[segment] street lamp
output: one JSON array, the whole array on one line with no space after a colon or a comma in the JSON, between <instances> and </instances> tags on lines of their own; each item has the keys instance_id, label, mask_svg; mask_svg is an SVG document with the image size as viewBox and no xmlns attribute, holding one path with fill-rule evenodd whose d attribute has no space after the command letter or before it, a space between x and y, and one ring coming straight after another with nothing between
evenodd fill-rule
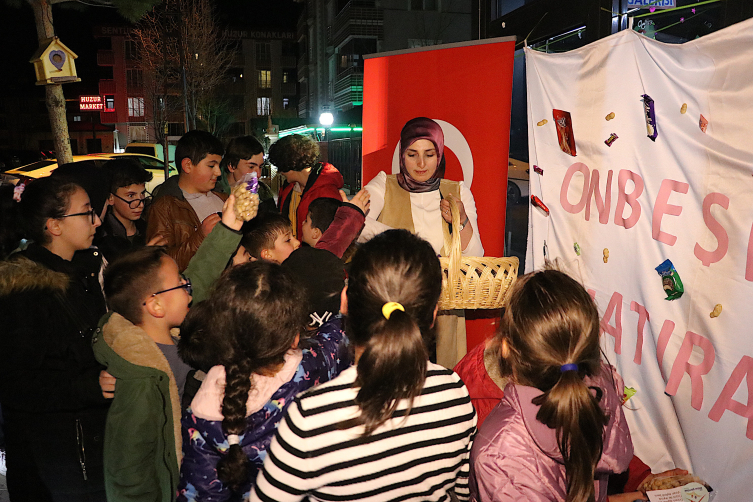
<instances>
[{"instance_id":1,"label":"street lamp","mask_svg":"<svg viewBox=\"0 0 753 502\"><path fill-rule=\"evenodd\" d=\"M320 124L326 128L327 148L327 162L331 163L329 158L330 152L330 141L331 127L334 121L333 113L328 112L324 112L320 114L319 120Z\"/></svg>"}]
</instances>

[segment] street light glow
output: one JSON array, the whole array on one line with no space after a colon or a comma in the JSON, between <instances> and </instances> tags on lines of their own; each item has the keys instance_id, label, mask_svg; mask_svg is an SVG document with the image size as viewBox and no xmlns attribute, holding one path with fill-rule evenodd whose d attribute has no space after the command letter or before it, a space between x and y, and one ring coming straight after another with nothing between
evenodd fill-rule
<instances>
[{"instance_id":1,"label":"street light glow","mask_svg":"<svg viewBox=\"0 0 753 502\"><path fill-rule=\"evenodd\" d=\"M319 120L320 124L326 127L330 126L333 124L334 120L333 114L329 112L325 112L320 115Z\"/></svg>"}]
</instances>

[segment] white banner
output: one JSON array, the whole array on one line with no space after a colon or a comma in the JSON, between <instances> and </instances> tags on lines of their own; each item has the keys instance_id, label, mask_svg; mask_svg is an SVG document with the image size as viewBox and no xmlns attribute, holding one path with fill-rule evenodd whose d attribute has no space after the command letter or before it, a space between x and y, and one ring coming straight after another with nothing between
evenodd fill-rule
<instances>
[{"instance_id":1,"label":"white banner","mask_svg":"<svg viewBox=\"0 0 753 502\"><path fill-rule=\"evenodd\" d=\"M542 268L545 256L556 259L592 292L604 317L602 341L608 358L637 393L626 406L636 454L656 472L676 466L689 469L710 483L717 493L716 502L752 500L750 475L753 470L753 183L753 19L682 45L662 44L627 30L565 54L546 54L526 49L531 193L539 197L550 211L549 217L538 207L531 206L527 268ZM662 279L655 268L669 258L684 284L682 297L667 301ZM565 114L569 112L573 129L559 139L555 118ZM653 100L655 141L649 138L644 104Z\"/></svg>"}]
</instances>

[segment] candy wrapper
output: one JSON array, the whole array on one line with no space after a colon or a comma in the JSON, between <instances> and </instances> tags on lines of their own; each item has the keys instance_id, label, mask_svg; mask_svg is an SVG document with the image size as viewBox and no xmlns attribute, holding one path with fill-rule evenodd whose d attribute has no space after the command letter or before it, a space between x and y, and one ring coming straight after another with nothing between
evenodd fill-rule
<instances>
[{"instance_id":1,"label":"candy wrapper","mask_svg":"<svg viewBox=\"0 0 753 502\"><path fill-rule=\"evenodd\" d=\"M655 105L654 100L646 94L642 95L644 106L644 111L647 130L647 135L650 140L655 141L658 135L657 122L656 124Z\"/></svg>"},{"instance_id":2,"label":"candy wrapper","mask_svg":"<svg viewBox=\"0 0 753 502\"><path fill-rule=\"evenodd\" d=\"M550 212L549 208L545 205L541 199L535 195L531 195L531 204L539 208L544 212L546 216L549 216Z\"/></svg>"},{"instance_id":3,"label":"candy wrapper","mask_svg":"<svg viewBox=\"0 0 753 502\"><path fill-rule=\"evenodd\" d=\"M684 287L679 275L673 265L671 261L667 259L655 269L662 278L662 282L663 288L666 294L666 300L674 300L681 297L684 292Z\"/></svg>"},{"instance_id":4,"label":"candy wrapper","mask_svg":"<svg viewBox=\"0 0 753 502\"><path fill-rule=\"evenodd\" d=\"M701 113L699 121L699 128L700 128L702 132L706 133L707 131L708 121Z\"/></svg>"},{"instance_id":5,"label":"candy wrapper","mask_svg":"<svg viewBox=\"0 0 753 502\"><path fill-rule=\"evenodd\" d=\"M234 185L231 193L236 197L234 210L237 218L244 221L248 221L255 217L258 211L259 204L258 185L258 179L255 171L244 175L240 181Z\"/></svg>"},{"instance_id":6,"label":"candy wrapper","mask_svg":"<svg viewBox=\"0 0 753 502\"><path fill-rule=\"evenodd\" d=\"M553 111L553 116L556 126L559 144L562 151L572 156L576 156L576 148L573 131L571 116L569 112L555 109Z\"/></svg>"},{"instance_id":7,"label":"candy wrapper","mask_svg":"<svg viewBox=\"0 0 753 502\"><path fill-rule=\"evenodd\" d=\"M611 147L615 140L619 138L618 137L615 133L611 133L610 137L606 140L605 139L605 144L610 147Z\"/></svg>"}]
</instances>

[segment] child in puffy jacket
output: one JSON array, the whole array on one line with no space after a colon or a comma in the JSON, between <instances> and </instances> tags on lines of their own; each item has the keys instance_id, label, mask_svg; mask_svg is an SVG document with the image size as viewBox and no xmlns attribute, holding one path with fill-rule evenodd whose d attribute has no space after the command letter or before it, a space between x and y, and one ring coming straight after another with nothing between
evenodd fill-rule
<instances>
[{"instance_id":1,"label":"child in puffy jacket","mask_svg":"<svg viewBox=\"0 0 753 502\"><path fill-rule=\"evenodd\" d=\"M626 471L633 454L631 438L622 409L623 382L614 369L601 361L599 338L599 315L595 304L585 289L566 274L553 270L544 270L521 277L513 290L509 305L502 318L498 338L500 374L510 379L501 402L487 417L475 438L471 454L471 501L511 501L515 500L573 502L606 502L608 476Z\"/></svg>"},{"instance_id":2,"label":"child in puffy jacket","mask_svg":"<svg viewBox=\"0 0 753 502\"><path fill-rule=\"evenodd\" d=\"M203 359L215 359L202 385L182 419L183 451L184 455L178 491L178 501L212 500L216 501L246 499L274 434L287 408L298 393L333 378L351 362L341 357L340 345L346 340L341 329L328 329L326 322L314 337L298 344L307 324L308 310L304 293L291 274L278 265L263 259L231 268L217 283L210 298L192 309L182 327L182 332L191 342L182 347L181 355L201 367ZM203 349L211 338L210 357Z\"/></svg>"}]
</instances>

